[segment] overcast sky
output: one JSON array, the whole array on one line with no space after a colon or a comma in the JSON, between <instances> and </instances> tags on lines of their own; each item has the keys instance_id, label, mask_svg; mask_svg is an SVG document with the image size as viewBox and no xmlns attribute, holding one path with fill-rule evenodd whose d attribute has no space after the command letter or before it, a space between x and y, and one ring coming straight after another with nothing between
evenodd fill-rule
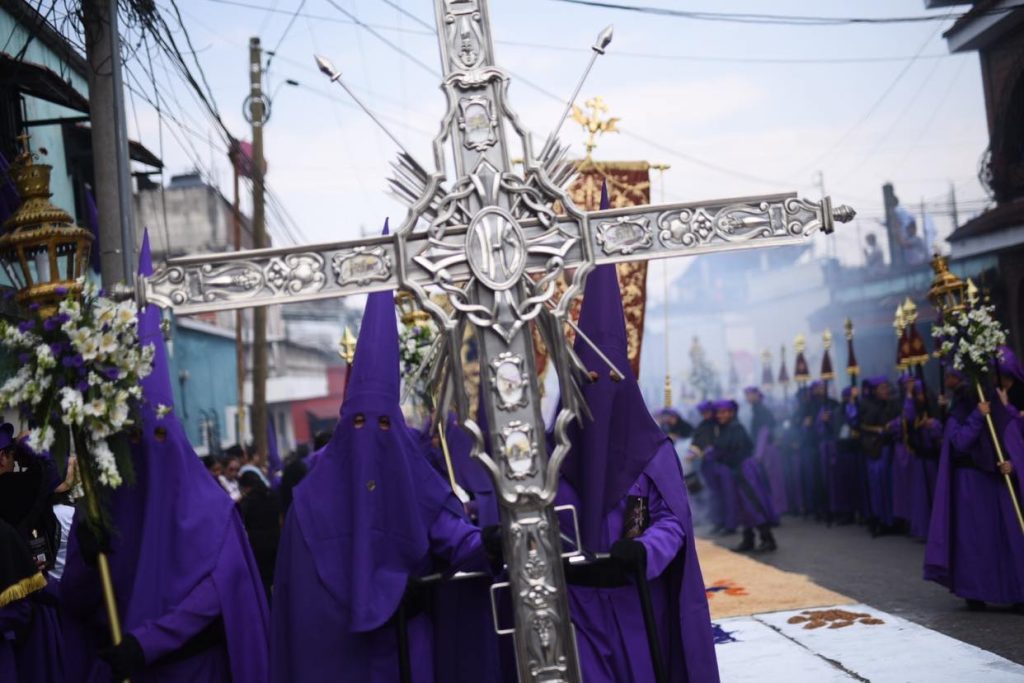
<instances>
[{"instance_id":1,"label":"overcast sky","mask_svg":"<svg viewBox=\"0 0 1024 683\"><path fill-rule=\"evenodd\" d=\"M923 198L941 230L949 231L946 198L954 183L962 220L981 209L986 196L976 180L977 163L988 142L978 54L949 55L941 35L953 21L812 27L707 22L585 7L549 0L490 0L498 63L513 73L510 101L538 138L547 135L564 105L515 78L565 98L583 69L594 37L606 24L615 24L615 37L607 55L599 60L580 97L603 96L624 132L602 138L594 158L669 163L663 190L667 200L691 200L793 190L817 199L819 170L829 195L859 210L861 234L877 229L883 181L892 181L901 200L916 213ZM313 67L314 51L330 57L357 91L416 156L425 160L444 105L436 74L439 62L436 38L419 23L380 0L179 0L184 19L228 128L239 138L249 138L241 104L248 93L248 38L258 34L266 49L278 48L268 76L269 91L276 93L266 135L269 185L300 227L301 237L318 242L346 239L377 231L386 216L400 221L406 209L384 192L388 169L397 147ZM687 0L636 0L638 4L712 11L841 16L908 16L945 13L951 10L925 12L923 0ZM184 87L171 77L158 78L158 87L186 110L188 133L165 121L162 154L170 174L189 170L198 163L230 195L232 182L225 154ZM129 133L157 152L161 131L155 111L135 97L128 110ZM850 263L860 259L853 225L835 241L839 257ZM392 1L432 25L434 3L424 0ZM413 58L405 56L347 18L339 7L368 24ZM582 153L583 132L570 121L561 134ZM278 226L270 223L277 243L288 242ZM280 86L285 79L298 80L300 87ZM293 11L302 11L284 36ZM663 189L654 177L655 200Z\"/></svg>"}]
</instances>

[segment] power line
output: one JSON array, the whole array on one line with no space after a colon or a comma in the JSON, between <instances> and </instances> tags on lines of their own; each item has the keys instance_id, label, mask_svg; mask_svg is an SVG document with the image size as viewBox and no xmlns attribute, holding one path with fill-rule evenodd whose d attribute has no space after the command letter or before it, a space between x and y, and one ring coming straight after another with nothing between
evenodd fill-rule
<instances>
[{"instance_id":1,"label":"power line","mask_svg":"<svg viewBox=\"0 0 1024 683\"><path fill-rule=\"evenodd\" d=\"M607 9L629 11L644 14L694 20L739 23L821 27L826 26L867 25L917 23L947 20L950 15L925 15L886 17L839 17L796 15L782 15L751 13L729 13L682 10L648 6L630 5L602 0L554 0L565 3ZM1012 6L978 11L970 10L977 16L1009 13L1018 8L1024 8L1024 3Z\"/></svg>"},{"instance_id":2,"label":"power line","mask_svg":"<svg viewBox=\"0 0 1024 683\"><path fill-rule=\"evenodd\" d=\"M797 175L803 175L819 166L819 164L830 156L845 143L848 138L873 116L914 64L927 46L942 28L938 27L931 32L912 58L910 58L896 76L860 118L856 121L842 134L838 140L802 169Z\"/></svg>"},{"instance_id":3,"label":"power line","mask_svg":"<svg viewBox=\"0 0 1024 683\"><path fill-rule=\"evenodd\" d=\"M857 57L790 57L705 55L613 50L608 52L604 59L644 59L698 63L745 64L829 65L903 62L911 57L904 55L881 55ZM434 27L390 0L381 0L426 29L422 30L368 22L364 24L377 30L433 38L437 35ZM576 47L526 41L495 39L494 43L502 46L534 50L538 49L558 52L589 53L590 47ZM293 11L274 8L241 0L207 0L213 3L291 16ZM356 21L341 17L299 12L297 16L310 20L352 25L357 25ZM943 60L953 56L946 52L920 55L919 60Z\"/></svg>"},{"instance_id":4,"label":"power line","mask_svg":"<svg viewBox=\"0 0 1024 683\"><path fill-rule=\"evenodd\" d=\"M307 0L301 0L292 14L285 28L274 47L270 52L269 50L265 71L269 72L273 60L276 53L290 32Z\"/></svg>"}]
</instances>

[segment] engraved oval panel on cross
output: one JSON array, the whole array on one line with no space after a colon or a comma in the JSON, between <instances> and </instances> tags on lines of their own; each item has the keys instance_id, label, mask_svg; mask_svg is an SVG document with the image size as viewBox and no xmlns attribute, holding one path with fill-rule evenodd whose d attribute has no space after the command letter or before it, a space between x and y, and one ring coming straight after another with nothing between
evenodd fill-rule
<instances>
[{"instance_id":1,"label":"engraved oval panel on cross","mask_svg":"<svg viewBox=\"0 0 1024 683\"><path fill-rule=\"evenodd\" d=\"M494 290L506 290L513 286L522 276L525 268L527 252L526 244L520 226L506 211L499 207L491 206L480 210L470 224L466 239L466 251L468 263L473 273L483 284Z\"/></svg>"}]
</instances>

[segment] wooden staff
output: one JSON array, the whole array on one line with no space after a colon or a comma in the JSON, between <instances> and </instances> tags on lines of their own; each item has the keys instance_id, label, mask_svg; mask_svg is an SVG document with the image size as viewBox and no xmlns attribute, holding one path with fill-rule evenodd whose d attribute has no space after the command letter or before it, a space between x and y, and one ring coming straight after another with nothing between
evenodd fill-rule
<instances>
[{"instance_id":1,"label":"wooden staff","mask_svg":"<svg viewBox=\"0 0 1024 683\"><path fill-rule=\"evenodd\" d=\"M986 422L993 445L996 453L997 461L1000 465L1007 461L1003 453L1000 441L998 437L992 417L990 412L985 414ZM1003 474L1016 514L1022 533L1024 533L1024 518L1014 485L1009 474ZM980 382L975 381L975 386L980 401L984 403L988 401Z\"/></svg>"},{"instance_id":2,"label":"wooden staff","mask_svg":"<svg viewBox=\"0 0 1024 683\"><path fill-rule=\"evenodd\" d=\"M93 479L93 473L82 434L78 429L72 429L72 434L79 463L83 488L85 495L89 522L99 526L102 520L98 497ZM122 633L111 574L107 554L101 551L97 555L97 566L100 574L101 584L111 635L112 642L115 646L120 644L122 640Z\"/></svg>"}]
</instances>

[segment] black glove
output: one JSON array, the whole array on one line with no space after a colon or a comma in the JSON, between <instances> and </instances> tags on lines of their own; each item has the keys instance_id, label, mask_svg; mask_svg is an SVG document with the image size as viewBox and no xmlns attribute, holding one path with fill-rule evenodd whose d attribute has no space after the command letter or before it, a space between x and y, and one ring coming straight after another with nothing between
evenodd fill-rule
<instances>
[{"instance_id":1,"label":"black glove","mask_svg":"<svg viewBox=\"0 0 1024 683\"><path fill-rule=\"evenodd\" d=\"M499 568L503 563L503 552L501 530L500 525L490 525L483 528L481 534L485 551L492 564Z\"/></svg>"},{"instance_id":2,"label":"black glove","mask_svg":"<svg viewBox=\"0 0 1024 683\"><path fill-rule=\"evenodd\" d=\"M75 524L75 534L82 557L86 564L95 567L99 553L110 554L110 537L106 532L96 529L83 518Z\"/></svg>"},{"instance_id":3,"label":"black glove","mask_svg":"<svg viewBox=\"0 0 1024 683\"><path fill-rule=\"evenodd\" d=\"M642 543L633 539L620 539L613 544L610 549L610 554L613 559L619 562L625 567L634 571L645 571L647 558L646 549Z\"/></svg>"},{"instance_id":4,"label":"black glove","mask_svg":"<svg viewBox=\"0 0 1024 683\"><path fill-rule=\"evenodd\" d=\"M123 681L142 671L146 664L144 653L137 639L132 634L125 634L120 644L99 651L99 656L110 665L113 681Z\"/></svg>"}]
</instances>

